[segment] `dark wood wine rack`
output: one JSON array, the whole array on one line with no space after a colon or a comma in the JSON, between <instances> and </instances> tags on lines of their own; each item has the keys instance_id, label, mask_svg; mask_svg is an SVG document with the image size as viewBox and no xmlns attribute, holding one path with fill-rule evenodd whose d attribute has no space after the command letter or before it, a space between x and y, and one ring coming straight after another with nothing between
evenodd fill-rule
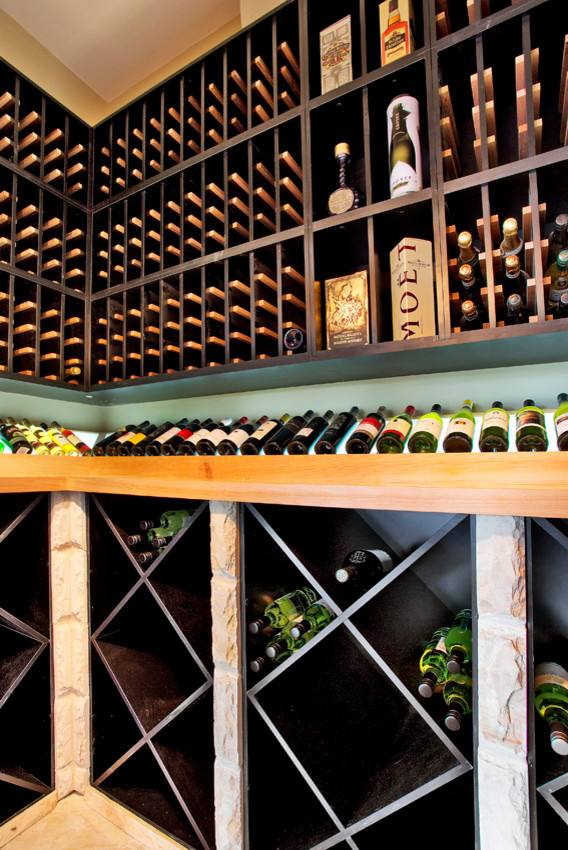
<instances>
[{"instance_id":1,"label":"dark wood wine rack","mask_svg":"<svg viewBox=\"0 0 568 850\"><path fill-rule=\"evenodd\" d=\"M7 65L7 91L0 99L0 258L17 290L25 281L37 289L31 302L38 304L44 289L57 291L62 305L60 326L42 329L39 317L22 322L17 338L0 333L0 367L12 375L77 384L82 389L155 380L161 376L201 376L252 369L250 386L263 386L262 367L306 363L295 375L295 382L314 380L306 362L319 365L317 380L330 380L340 367L344 376L359 377L366 365L385 374L417 373L427 359L431 370L536 362L561 358L566 319L551 322L547 310L546 246L556 216L565 210L562 188L567 179L568 47L563 26L550 28L550 20L562 21L562 0L458 0L416 0L416 51L396 63L380 67L377 3L365 0L320 4L310 0L292 0L99 124L94 133ZM395 342L392 337L389 253L404 235L430 239L434 247L437 306L437 337ZM320 282L360 269L369 272L370 345L329 352L319 328L323 310ZM401 199L389 199L386 107L403 90L419 99L424 189ZM529 323L505 327L499 246L501 224L510 215L518 219L525 243L522 260L529 277L526 289ZM486 324L482 330L460 333L456 237L463 228L472 232L485 275ZM353 81L322 96L320 92L319 31L350 13L353 43ZM325 206L336 181L334 145L348 141L352 154L351 180L366 194L362 208L330 217ZM305 330L305 344L292 353L284 347L283 334L291 326ZM2 317L18 305L10 293Z\"/></svg>"},{"instance_id":2,"label":"dark wood wine rack","mask_svg":"<svg viewBox=\"0 0 568 850\"><path fill-rule=\"evenodd\" d=\"M2 732L2 766L0 770L0 822L4 821L51 791L54 787L52 760L51 631L49 573L49 544L48 497L44 494L15 494L2 496L2 525L0 533L0 553L5 564L25 563L27 570L18 577L4 575L0 613L1 646L0 659L0 721Z\"/></svg>"}]
</instances>

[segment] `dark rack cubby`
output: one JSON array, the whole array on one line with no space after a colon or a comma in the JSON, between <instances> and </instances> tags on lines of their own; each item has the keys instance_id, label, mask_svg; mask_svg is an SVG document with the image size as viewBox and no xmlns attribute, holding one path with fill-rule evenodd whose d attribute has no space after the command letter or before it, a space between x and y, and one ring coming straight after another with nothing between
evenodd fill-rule
<instances>
[{"instance_id":1,"label":"dark rack cubby","mask_svg":"<svg viewBox=\"0 0 568 850\"><path fill-rule=\"evenodd\" d=\"M92 496L89 513L90 585L92 636L91 666L92 694L93 785L190 847L214 848L212 671L209 530L209 513L207 503L140 497ZM135 554L145 547L128 548L126 537L137 532L141 519L157 519L164 510L193 509L188 526L181 530L157 558L142 567Z\"/></svg>"},{"instance_id":2,"label":"dark rack cubby","mask_svg":"<svg viewBox=\"0 0 568 850\"><path fill-rule=\"evenodd\" d=\"M451 622L454 612L473 603L472 519L459 515L413 515L388 511L363 511L261 505L247 506L243 516L245 624L259 615L267 601L299 587L310 586L336 618L292 656L277 664L267 662L257 674L246 669L247 769L249 788L248 821L250 848L304 848L342 846L371 847L395 834L402 820L409 846L418 839L425 812L441 798L449 809L459 810L460 839L469 847L475 847L472 718L466 716L458 733L449 733L444 726L444 704L439 695L425 701L417 695L419 657L435 629ZM343 587L333 577L346 554L356 548L383 548L393 557L394 569L372 587ZM298 809L271 807L271 818L262 817L279 787L294 786ZM269 634L251 635L244 630L247 662L261 655Z\"/></svg>"}]
</instances>

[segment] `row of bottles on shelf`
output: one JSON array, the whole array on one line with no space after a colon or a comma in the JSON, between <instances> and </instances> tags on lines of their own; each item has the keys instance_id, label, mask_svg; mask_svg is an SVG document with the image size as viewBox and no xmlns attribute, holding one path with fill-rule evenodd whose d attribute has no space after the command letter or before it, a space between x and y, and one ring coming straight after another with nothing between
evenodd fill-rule
<instances>
[{"instance_id":1,"label":"row of bottles on shelf","mask_svg":"<svg viewBox=\"0 0 568 850\"><path fill-rule=\"evenodd\" d=\"M0 422L0 453L29 454L64 456L92 456L93 452L89 446L71 430L60 426L56 421L52 422L49 426L45 423L36 426L23 417L17 424L11 417L4 417Z\"/></svg>"},{"instance_id":2,"label":"row of bottles on shelf","mask_svg":"<svg viewBox=\"0 0 568 850\"><path fill-rule=\"evenodd\" d=\"M141 565L149 564L161 554L172 539L184 528L188 525L190 518L194 512L194 509L165 510L157 519L146 519L140 521L140 531L126 537L126 543L132 550Z\"/></svg>"}]
</instances>

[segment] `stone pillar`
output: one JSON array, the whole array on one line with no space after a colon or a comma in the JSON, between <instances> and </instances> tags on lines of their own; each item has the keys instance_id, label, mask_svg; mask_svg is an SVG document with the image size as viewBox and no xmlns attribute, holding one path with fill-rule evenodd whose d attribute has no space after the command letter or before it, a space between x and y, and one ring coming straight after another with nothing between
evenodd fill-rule
<instances>
[{"instance_id":1,"label":"stone pillar","mask_svg":"<svg viewBox=\"0 0 568 850\"><path fill-rule=\"evenodd\" d=\"M59 799L74 791L83 794L89 783L90 725L89 676L89 630L87 582L88 577L87 554L86 495L74 492L56 492L51 494L51 566L54 697L54 749L55 783Z\"/></svg>"},{"instance_id":2,"label":"stone pillar","mask_svg":"<svg viewBox=\"0 0 568 850\"><path fill-rule=\"evenodd\" d=\"M478 775L477 779L480 844L481 850L530 850L529 797L529 783L527 753L526 681L527 657L525 574L525 534L523 518L503 516L477 516L476 522L477 599L478 615L478 694L477 698L478 738Z\"/></svg>"},{"instance_id":3,"label":"stone pillar","mask_svg":"<svg viewBox=\"0 0 568 850\"><path fill-rule=\"evenodd\" d=\"M211 501L210 505L211 517L212 616L214 677L215 811L217 850L242 850L244 843L243 722L243 697L241 672L240 609L240 561L239 504L231 502Z\"/></svg>"}]
</instances>

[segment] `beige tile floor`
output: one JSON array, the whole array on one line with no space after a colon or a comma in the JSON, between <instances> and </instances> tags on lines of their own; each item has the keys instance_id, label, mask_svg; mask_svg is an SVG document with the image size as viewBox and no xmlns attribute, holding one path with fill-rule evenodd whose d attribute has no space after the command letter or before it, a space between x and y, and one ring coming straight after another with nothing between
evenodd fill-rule
<instances>
[{"instance_id":1,"label":"beige tile floor","mask_svg":"<svg viewBox=\"0 0 568 850\"><path fill-rule=\"evenodd\" d=\"M77 794L71 794L59 802L53 812L5 845L11 850L147 850L148 845L142 844L132 838L88 807L81 796Z\"/></svg>"}]
</instances>

